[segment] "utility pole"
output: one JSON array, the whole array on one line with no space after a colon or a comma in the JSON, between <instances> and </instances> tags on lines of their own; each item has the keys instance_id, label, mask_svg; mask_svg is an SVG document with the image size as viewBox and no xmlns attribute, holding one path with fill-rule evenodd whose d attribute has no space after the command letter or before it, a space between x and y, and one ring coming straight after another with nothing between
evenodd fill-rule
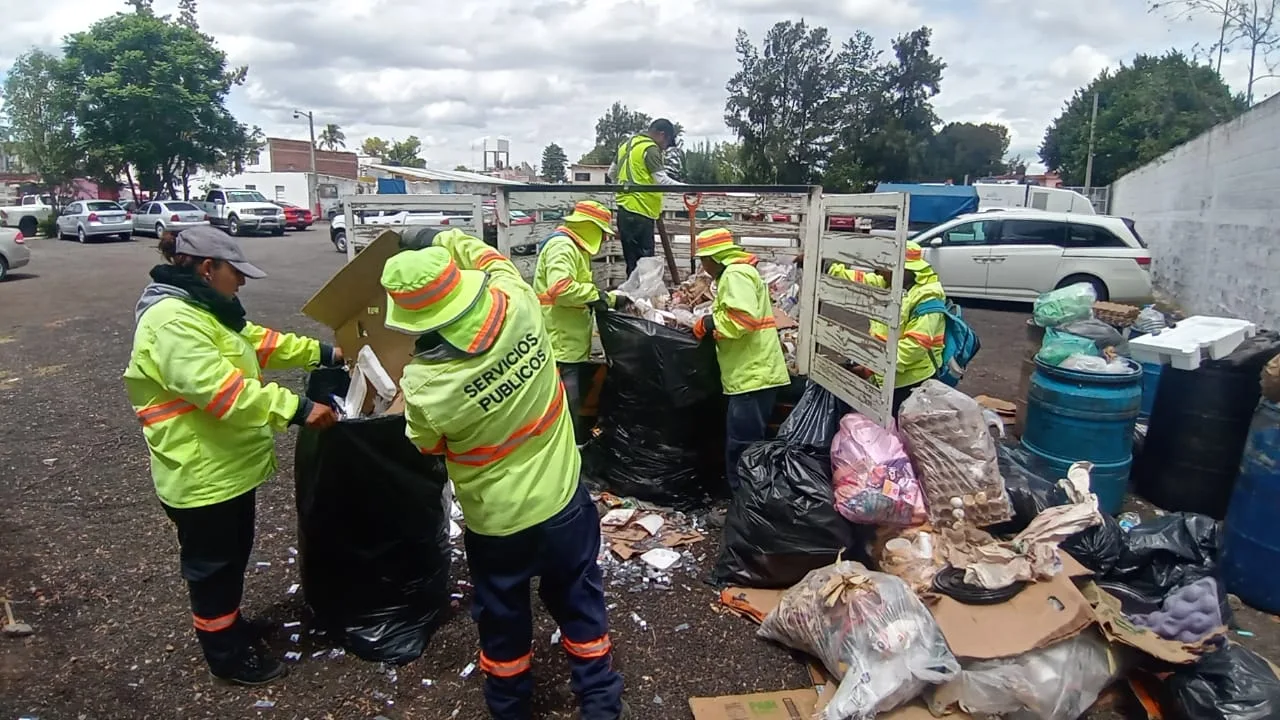
<instances>
[{"instance_id":1,"label":"utility pole","mask_svg":"<svg viewBox=\"0 0 1280 720\"><path fill-rule=\"evenodd\" d=\"M1092 185L1092 176L1094 159L1096 123L1099 105L1099 95L1096 91L1093 96L1092 114L1090 124L1088 146L1088 153L1084 188L1088 197Z\"/></svg>"},{"instance_id":2,"label":"utility pole","mask_svg":"<svg viewBox=\"0 0 1280 720\"><path fill-rule=\"evenodd\" d=\"M314 127L314 117L311 111L305 112L295 109L292 114L295 119L299 119L304 116L308 119L310 136L310 171L307 182L308 188L308 205L311 211L318 216L320 212L318 200L316 196L317 175L316 162L316 145Z\"/></svg>"}]
</instances>

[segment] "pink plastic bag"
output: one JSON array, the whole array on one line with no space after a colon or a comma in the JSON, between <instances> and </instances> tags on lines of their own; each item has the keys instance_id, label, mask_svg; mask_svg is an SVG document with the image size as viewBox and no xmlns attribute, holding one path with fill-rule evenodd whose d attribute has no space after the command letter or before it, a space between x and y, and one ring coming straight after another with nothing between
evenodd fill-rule
<instances>
[{"instance_id":1,"label":"pink plastic bag","mask_svg":"<svg viewBox=\"0 0 1280 720\"><path fill-rule=\"evenodd\" d=\"M894 426L887 430L859 413L849 413L842 418L831 445L835 507L840 514L851 522L863 524L908 526L924 523L927 517L921 489L908 456Z\"/></svg>"}]
</instances>

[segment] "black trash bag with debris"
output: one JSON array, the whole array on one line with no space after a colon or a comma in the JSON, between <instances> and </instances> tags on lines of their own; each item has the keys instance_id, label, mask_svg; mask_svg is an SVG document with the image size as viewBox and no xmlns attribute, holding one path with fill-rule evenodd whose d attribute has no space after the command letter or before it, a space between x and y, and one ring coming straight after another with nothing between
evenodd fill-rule
<instances>
[{"instance_id":1,"label":"black trash bag with debris","mask_svg":"<svg viewBox=\"0 0 1280 720\"><path fill-rule=\"evenodd\" d=\"M816 448L829 452L832 441L839 429L839 421L846 414L851 412L851 408L829 391L813 381L808 380L803 393L790 414L778 428L778 436L797 446Z\"/></svg>"},{"instance_id":2,"label":"black trash bag with debris","mask_svg":"<svg viewBox=\"0 0 1280 720\"><path fill-rule=\"evenodd\" d=\"M754 444L745 451L739 464L740 483L725 519L721 553L713 572L713 580L716 584L764 588L786 588L798 583L809 571L834 563L843 550L846 559L867 561L849 550L862 547L856 542L855 527L835 511L829 451L801 445L778 439Z\"/></svg>"},{"instance_id":3,"label":"black trash bag with debris","mask_svg":"<svg viewBox=\"0 0 1280 720\"><path fill-rule=\"evenodd\" d=\"M301 583L306 601L314 613L316 625L337 637L348 650L364 660L404 664L419 657L449 610L449 519L442 496L448 478L442 458L422 454L406 439L403 415L348 419L324 431L301 429L296 446L295 477ZM328 402L331 395L344 396L350 379L343 369L313 371L306 392L313 401Z\"/></svg>"},{"instance_id":4,"label":"black trash bag with debris","mask_svg":"<svg viewBox=\"0 0 1280 720\"><path fill-rule=\"evenodd\" d=\"M584 475L589 483L615 493L657 503L681 506L700 500L708 493L724 493L724 402L714 344L698 342L690 332L671 328L637 317L610 311L595 314L602 344L610 364L600 395L597 423L598 433L584 448Z\"/></svg>"},{"instance_id":5,"label":"black trash bag with debris","mask_svg":"<svg viewBox=\"0 0 1280 720\"><path fill-rule=\"evenodd\" d=\"M1252 651L1238 644L1228 644L1224 648L1203 657L1196 664L1180 666L1166 679L1165 685L1172 697L1175 710L1185 720L1267 720L1280 717L1280 682L1266 660Z\"/></svg>"},{"instance_id":6,"label":"black trash bag with debris","mask_svg":"<svg viewBox=\"0 0 1280 720\"><path fill-rule=\"evenodd\" d=\"M1220 607L1224 622L1228 622L1232 616L1218 562L1222 532L1221 523L1207 516L1193 513L1174 513L1148 520L1123 533L1123 550L1115 567L1104 576L1106 580L1126 584L1144 595L1162 598L1172 591L1206 577L1212 577L1217 581Z\"/></svg>"},{"instance_id":7,"label":"black trash bag with debris","mask_svg":"<svg viewBox=\"0 0 1280 720\"><path fill-rule=\"evenodd\" d=\"M999 468L1013 509L1013 519L986 529L994 535L1015 535L1025 529L1036 516L1048 508L1069 504L1070 500L1063 488L1048 479L1053 473L1045 464L1021 447L1001 442L997 447ZM1119 559L1123 549L1123 531L1113 517L1103 512L1103 523L1078 532L1060 543L1060 547L1086 568L1101 575L1108 573Z\"/></svg>"},{"instance_id":8,"label":"black trash bag with debris","mask_svg":"<svg viewBox=\"0 0 1280 720\"><path fill-rule=\"evenodd\" d=\"M1110 347L1119 355L1127 357L1131 355L1128 342L1117 329L1103 321L1095 318L1090 318L1071 322L1058 327L1057 330L1093 340L1100 354Z\"/></svg>"}]
</instances>

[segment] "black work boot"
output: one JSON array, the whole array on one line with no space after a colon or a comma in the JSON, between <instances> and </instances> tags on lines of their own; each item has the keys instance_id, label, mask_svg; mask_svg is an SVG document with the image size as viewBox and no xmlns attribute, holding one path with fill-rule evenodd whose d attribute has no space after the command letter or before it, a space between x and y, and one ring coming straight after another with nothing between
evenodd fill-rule
<instances>
[{"instance_id":1,"label":"black work boot","mask_svg":"<svg viewBox=\"0 0 1280 720\"><path fill-rule=\"evenodd\" d=\"M287 667L282 663L266 655L263 650L255 646L251 646L245 652L241 661L238 666L225 673L213 672L214 676L220 680L233 684L245 686L258 686L267 684L284 676L287 672Z\"/></svg>"},{"instance_id":2,"label":"black work boot","mask_svg":"<svg viewBox=\"0 0 1280 720\"><path fill-rule=\"evenodd\" d=\"M250 619L245 619L246 629L250 637L254 640L265 640L274 636L278 627L276 623L264 618L254 618Z\"/></svg>"}]
</instances>

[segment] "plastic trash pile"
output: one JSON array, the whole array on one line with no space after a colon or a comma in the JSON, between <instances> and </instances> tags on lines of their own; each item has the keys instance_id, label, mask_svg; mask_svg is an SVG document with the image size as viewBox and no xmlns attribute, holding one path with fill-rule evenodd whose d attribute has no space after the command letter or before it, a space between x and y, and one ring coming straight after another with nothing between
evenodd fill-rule
<instances>
[{"instance_id":1,"label":"plastic trash pile","mask_svg":"<svg viewBox=\"0 0 1280 720\"><path fill-rule=\"evenodd\" d=\"M1033 316L1035 322L1046 329L1044 339L1037 358L1045 364L1083 372L1122 374L1132 372L1133 365L1121 359L1130 356L1128 343L1123 334L1113 326L1095 317L1093 308L1096 301L1096 292L1090 283L1078 283L1043 294L1035 302Z\"/></svg>"}]
</instances>

